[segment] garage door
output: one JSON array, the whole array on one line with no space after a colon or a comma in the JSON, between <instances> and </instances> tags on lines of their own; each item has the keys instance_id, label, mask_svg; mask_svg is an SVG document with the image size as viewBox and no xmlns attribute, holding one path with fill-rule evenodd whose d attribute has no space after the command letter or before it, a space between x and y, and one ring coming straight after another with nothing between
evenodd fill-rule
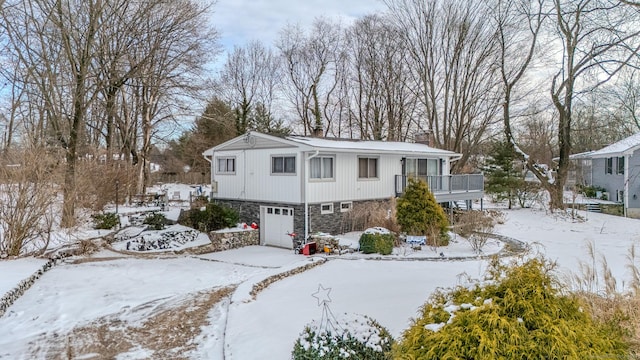
<instances>
[{"instance_id":1,"label":"garage door","mask_svg":"<svg viewBox=\"0 0 640 360\"><path fill-rule=\"evenodd\" d=\"M293 232L294 218L294 210L291 208L261 206L262 220L261 228L264 230L264 244L274 246L292 249L292 238L286 234Z\"/></svg>"}]
</instances>

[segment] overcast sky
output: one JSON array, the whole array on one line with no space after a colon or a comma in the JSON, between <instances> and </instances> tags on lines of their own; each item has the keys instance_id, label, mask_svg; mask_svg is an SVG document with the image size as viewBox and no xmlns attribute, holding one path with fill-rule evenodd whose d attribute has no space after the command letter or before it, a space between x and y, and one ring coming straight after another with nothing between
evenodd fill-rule
<instances>
[{"instance_id":1,"label":"overcast sky","mask_svg":"<svg viewBox=\"0 0 640 360\"><path fill-rule=\"evenodd\" d=\"M214 6L213 23L220 33L220 42L226 51L237 45L242 46L252 40L259 40L267 45L272 45L280 30L288 23L294 24L299 23L303 26L312 22L316 17L323 16L331 18L340 18L347 24L364 15L383 11L387 8L378 0L218 0Z\"/></svg>"}]
</instances>

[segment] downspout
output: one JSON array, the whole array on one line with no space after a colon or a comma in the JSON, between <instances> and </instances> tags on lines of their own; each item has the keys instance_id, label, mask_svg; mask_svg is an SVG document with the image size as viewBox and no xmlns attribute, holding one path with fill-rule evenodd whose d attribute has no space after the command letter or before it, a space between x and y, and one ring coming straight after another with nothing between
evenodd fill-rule
<instances>
[{"instance_id":1,"label":"downspout","mask_svg":"<svg viewBox=\"0 0 640 360\"><path fill-rule=\"evenodd\" d=\"M625 155L624 158L624 200L623 209L624 213L624 217L627 217L627 215L629 196L629 155Z\"/></svg>"},{"instance_id":2,"label":"downspout","mask_svg":"<svg viewBox=\"0 0 640 360\"><path fill-rule=\"evenodd\" d=\"M203 154L203 158L204 157L206 161L210 163L210 172L211 170L210 179L210 185L213 185L214 180L214 176L215 170L213 167L213 159L214 155L212 152L211 158L210 158ZM211 192L210 201L213 201L213 192Z\"/></svg>"},{"instance_id":3,"label":"downspout","mask_svg":"<svg viewBox=\"0 0 640 360\"><path fill-rule=\"evenodd\" d=\"M308 195L307 197L308 191L308 184L310 177L309 178L310 168L310 160L319 155L319 150L315 150L315 152L313 155L306 157L305 162L306 162L305 166L304 185L304 204L305 212L304 216L305 220L305 229L304 242L309 236L309 212Z\"/></svg>"}]
</instances>

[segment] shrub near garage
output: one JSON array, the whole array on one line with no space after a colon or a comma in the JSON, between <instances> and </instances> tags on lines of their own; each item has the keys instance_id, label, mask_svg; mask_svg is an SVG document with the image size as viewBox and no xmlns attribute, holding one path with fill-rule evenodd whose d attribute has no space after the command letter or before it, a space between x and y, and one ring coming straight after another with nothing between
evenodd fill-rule
<instances>
[{"instance_id":1,"label":"shrub near garage","mask_svg":"<svg viewBox=\"0 0 640 360\"><path fill-rule=\"evenodd\" d=\"M421 316L413 321L413 325L403 333L402 339L394 349L395 357L401 359L583 359L603 357L625 358L627 346L622 339L622 331L611 324L605 324L594 321L576 298L562 294L549 275L550 266L541 260L533 259L519 265L506 266L498 264L497 259L492 263L486 283L471 289L462 287L446 292L437 293L421 310Z\"/></svg>"},{"instance_id":2,"label":"shrub near garage","mask_svg":"<svg viewBox=\"0 0 640 360\"><path fill-rule=\"evenodd\" d=\"M211 203L206 205L205 210L194 209L183 212L178 220L179 224L191 227L203 232L212 231L235 226L239 221L239 215L235 210L229 207Z\"/></svg>"},{"instance_id":3,"label":"shrub near garage","mask_svg":"<svg viewBox=\"0 0 640 360\"><path fill-rule=\"evenodd\" d=\"M359 246L361 251L366 254L377 253L384 255L388 255L392 253L395 237L391 234L369 233L363 233L359 240Z\"/></svg>"}]
</instances>

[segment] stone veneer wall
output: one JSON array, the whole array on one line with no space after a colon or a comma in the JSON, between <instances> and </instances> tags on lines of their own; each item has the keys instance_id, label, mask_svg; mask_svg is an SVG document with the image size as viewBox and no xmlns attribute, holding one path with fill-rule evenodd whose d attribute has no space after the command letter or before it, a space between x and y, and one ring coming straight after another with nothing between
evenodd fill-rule
<instances>
[{"instance_id":1,"label":"stone veneer wall","mask_svg":"<svg viewBox=\"0 0 640 360\"><path fill-rule=\"evenodd\" d=\"M351 213L349 212L340 212L340 202L334 202L333 205L334 211L330 214L321 214L321 204L314 204L309 206L310 218L310 233L319 232L323 232L335 235L350 231L350 227L345 221L350 221ZM378 200L354 201L352 210L358 208L362 209L373 205L386 204L390 207L388 199L382 199Z\"/></svg>"},{"instance_id":2,"label":"stone veneer wall","mask_svg":"<svg viewBox=\"0 0 640 360\"><path fill-rule=\"evenodd\" d=\"M238 211L240 217L240 221L247 223L255 222L260 225L260 206L265 206L286 207L294 209L294 232L303 236L305 229L304 208L304 204L271 203L220 199L214 199L216 203L229 206ZM330 214L321 214L320 208L322 204L309 204L309 233L320 232L330 233L334 235L342 233L348 228L344 222L349 218L349 212L340 212L340 202L333 202L334 212ZM365 207L370 204L388 204L390 199L380 199L378 200L353 201L353 208L359 207L360 208Z\"/></svg>"},{"instance_id":3,"label":"stone veneer wall","mask_svg":"<svg viewBox=\"0 0 640 360\"><path fill-rule=\"evenodd\" d=\"M304 204L269 203L263 202L258 202L235 200L215 199L215 203L228 206L238 211L240 217L240 221L249 224L255 222L260 226L260 206L268 206L292 208L294 209L294 227L293 232L300 234L304 234Z\"/></svg>"},{"instance_id":4,"label":"stone veneer wall","mask_svg":"<svg viewBox=\"0 0 640 360\"><path fill-rule=\"evenodd\" d=\"M215 252L227 250L260 244L259 235L259 230L249 230L231 231L219 232L213 231L208 234L211 244L210 250Z\"/></svg>"}]
</instances>

